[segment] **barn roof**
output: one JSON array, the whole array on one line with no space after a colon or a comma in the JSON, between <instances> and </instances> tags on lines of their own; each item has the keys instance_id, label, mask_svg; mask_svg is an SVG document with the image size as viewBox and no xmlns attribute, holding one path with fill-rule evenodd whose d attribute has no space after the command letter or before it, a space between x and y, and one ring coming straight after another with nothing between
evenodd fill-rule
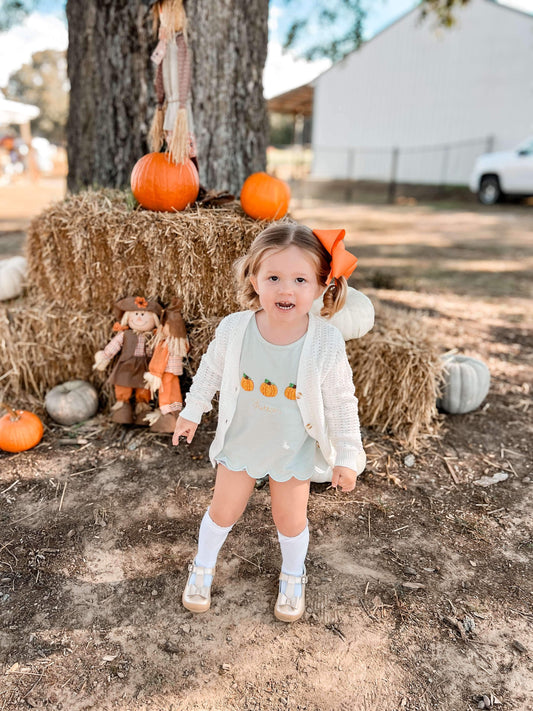
<instances>
[{"instance_id":1,"label":"barn roof","mask_svg":"<svg viewBox=\"0 0 533 711\"><path fill-rule=\"evenodd\" d=\"M267 105L269 111L275 113L309 116L312 116L314 87L310 84L306 84L269 99Z\"/></svg>"}]
</instances>

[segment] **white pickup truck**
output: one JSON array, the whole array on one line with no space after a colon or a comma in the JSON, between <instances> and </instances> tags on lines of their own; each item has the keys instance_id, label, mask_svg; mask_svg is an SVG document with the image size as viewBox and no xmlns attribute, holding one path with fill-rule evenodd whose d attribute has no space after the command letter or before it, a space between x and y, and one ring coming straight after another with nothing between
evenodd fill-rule
<instances>
[{"instance_id":1,"label":"white pickup truck","mask_svg":"<svg viewBox=\"0 0 533 711\"><path fill-rule=\"evenodd\" d=\"M511 151L488 153L477 158L470 180L470 190L478 195L479 202L486 205L493 205L506 196L521 197L533 196L533 136L521 143L516 149Z\"/></svg>"}]
</instances>

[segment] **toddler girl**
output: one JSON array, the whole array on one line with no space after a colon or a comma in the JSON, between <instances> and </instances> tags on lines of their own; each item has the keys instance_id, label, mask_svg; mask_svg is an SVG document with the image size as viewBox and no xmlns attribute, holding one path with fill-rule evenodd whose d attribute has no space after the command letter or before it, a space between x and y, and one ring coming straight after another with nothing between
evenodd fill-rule
<instances>
[{"instance_id":1,"label":"toddler girl","mask_svg":"<svg viewBox=\"0 0 533 711\"><path fill-rule=\"evenodd\" d=\"M328 317L343 307L347 288L346 280L358 262L343 246L344 230L314 230L295 223L273 224L256 237L247 255L235 262L240 301L247 310L223 318L198 368L175 429L172 443L176 445L183 434L190 444L203 413L209 411L214 393L220 391L218 426L209 454L217 470L213 499L200 525L198 548L182 598L185 608L200 613L210 608L210 590L218 553L232 527L244 511L256 480L268 474L273 518L277 528L282 556L279 593L273 614L287 623L300 619L305 609L305 560L309 539L307 514L310 480L314 470L321 472L332 467L332 485L349 492L367 462L360 437L357 402L343 338L336 328L309 312L314 300L324 293L322 315Z\"/></svg>"}]
</instances>

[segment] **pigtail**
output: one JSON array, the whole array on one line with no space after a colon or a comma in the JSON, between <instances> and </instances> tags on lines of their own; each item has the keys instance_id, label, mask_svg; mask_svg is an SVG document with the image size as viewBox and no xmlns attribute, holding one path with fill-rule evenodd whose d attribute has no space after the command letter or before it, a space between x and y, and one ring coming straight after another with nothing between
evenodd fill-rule
<instances>
[{"instance_id":1,"label":"pigtail","mask_svg":"<svg viewBox=\"0 0 533 711\"><path fill-rule=\"evenodd\" d=\"M342 309L345 304L348 292L347 281L344 276L340 276L340 277L333 279L331 284L326 290L323 296L323 306L319 314L324 318L330 318L336 313Z\"/></svg>"}]
</instances>

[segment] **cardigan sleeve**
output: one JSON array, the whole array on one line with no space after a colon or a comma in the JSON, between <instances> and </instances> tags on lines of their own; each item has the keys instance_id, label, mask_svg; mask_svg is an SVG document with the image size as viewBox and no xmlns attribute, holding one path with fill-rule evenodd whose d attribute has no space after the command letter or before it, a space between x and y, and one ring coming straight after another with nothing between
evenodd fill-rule
<instances>
[{"instance_id":1,"label":"cardigan sleeve","mask_svg":"<svg viewBox=\"0 0 533 711\"><path fill-rule=\"evenodd\" d=\"M339 332L339 337L336 341L332 356L332 361L324 376L322 383L322 393L326 423L330 440L336 451L335 466L344 466L352 469L359 474L364 470L366 463L366 456L362 444L358 412L358 401L355 395L352 370L347 357L344 342Z\"/></svg>"},{"instance_id":2,"label":"cardigan sleeve","mask_svg":"<svg viewBox=\"0 0 533 711\"><path fill-rule=\"evenodd\" d=\"M189 391L186 396L184 409L180 412L180 416L195 423L199 423L203 414L212 409L212 400L216 392L220 390L228 340L227 317L217 327L214 338L202 358Z\"/></svg>"}]
</instances>

